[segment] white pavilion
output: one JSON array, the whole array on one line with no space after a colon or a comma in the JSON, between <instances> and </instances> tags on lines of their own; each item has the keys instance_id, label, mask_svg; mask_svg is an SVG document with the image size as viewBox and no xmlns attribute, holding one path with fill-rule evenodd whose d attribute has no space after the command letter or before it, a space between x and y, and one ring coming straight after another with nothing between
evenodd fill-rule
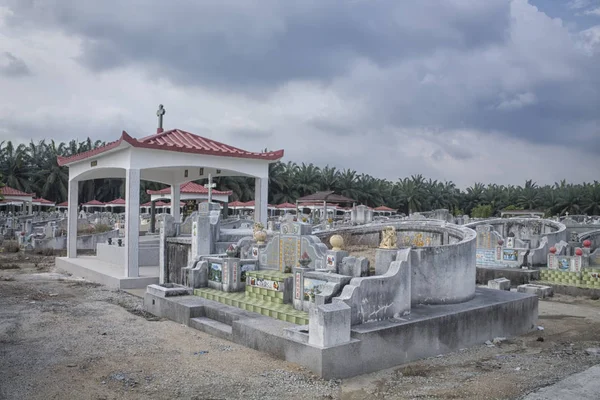
<instances>
[{"instance_id":1,"label":"white pavilion","mask_svg":"<svg viewBox=\"0 0 600 400\"><path fill-rule=\"evenodd\" d=\"M156 134L138 139L132 137L124 131L120 138L101 147L65 158L59 156L57 164L69 166L67 258L57 258L57 263L61 260L65 262L77 263L77 246L76 242L77 228L78 185L80 181L104 178L125 178L125 258L123 262L123 277L128 278L139 276L139 244L140 180L159 182L169 185L170 212L176 221L180 221L181 186L189 182L208 178L208 187L212 188L212 177L231 176L246 176L255 178L255 201L254 220L266 224L267 214L269 165L283 158L284 151L256 152L244 150L178 129L162 130L162 116L159 116L159 127Z\"/></svg>"},{"instance_id":2,"label":"white pavilion","mask_svg":"<svg viewBox=\"0 0 600 400\"><path fill-rule=\"evenodd\" d=\"M27 211L27 214L32 214L33 208L33 203L35 194L31 193L26 193L16 189L6 186L0 188L0 194L2 198L0 201L0 207L5 207L7 212L9 211L9 208L19 207L23 211Z\"/></svg>"}]
</instances>

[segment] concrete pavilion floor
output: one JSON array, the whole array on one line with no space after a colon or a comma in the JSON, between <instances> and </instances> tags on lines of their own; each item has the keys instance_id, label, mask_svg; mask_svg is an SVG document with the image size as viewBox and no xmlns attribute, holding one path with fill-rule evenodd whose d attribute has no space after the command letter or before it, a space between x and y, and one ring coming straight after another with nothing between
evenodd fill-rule
<instances>
[{"instance_id":1,"label":"concrete pavilion floor","mask_svg":"<svg viewBox=\"0 0 600 400\"><path fill-rule=\"evenodd\" d=\"M140 289L152 284L159 284L159 266L148 266L139 268L139 277L125 277L124 266L110 263L99 260L94 256L79 256L76 258L56 257L56 267L70 273L74 276L81 277L96 283L102 284L114 289Z\"/></svg>"}]
</instances>

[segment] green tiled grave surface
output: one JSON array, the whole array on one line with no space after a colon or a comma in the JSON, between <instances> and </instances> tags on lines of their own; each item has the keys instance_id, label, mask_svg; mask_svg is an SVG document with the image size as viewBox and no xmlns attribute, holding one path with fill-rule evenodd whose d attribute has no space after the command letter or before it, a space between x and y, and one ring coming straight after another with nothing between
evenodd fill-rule
<instances>
[{"instance_id":1,"label":"green tiled grave surface","mask_svg":"<svg viewBox=\"0 0 600 400\"><path fill-rule=\"evenodd\" d=\"M584 268L581 273L566 271L544 269L540 269L540 283L545 283L567 285L588 288L596 288L600 289L600 278L594 277L592 275L593 273L600 274L600 269Z\"/></svg>"},{"instance_id":2,"label":"green tiled grave surface","mask_svg":"<svg viewBox=\"0 0 600 400\"><path fill-rule=\"evenodd\" d=\"M245 274L248 276L252 276L258 278L275 281L282 282L284 279L293 277L293 274L289 273L284 273L277 270L262 270L258 271L249 271Z\"/></svg>"},{"instance_id":3,"label":"green tiled grave surface","mask_svg":"<svg viewBox=\"0 0 600 400\"><path fill-rule=\"evenodd\" d=\"M249 311L259 313L263 315L300 325L308 325L308 313L296 310L289 304L283 304L283 299L279 302L273 300L280 300L276 297L273 297L254 292L254 289L258 289L267 290L260 288L254 288L249 292L224 292L214 289L206 288L194 289L194 294L198 296ZM263 299L265 295L269 300ZM266 291L270 292L279 293L274 291Z\"/></svg>"},{"instance_id":4,"label":"green tiled grave surface","mask_svg":"<svg viewBox=\"0 0 600 400\"><path fill-rule=\"evenodd\" d=\"M284 293L281 291L277 291L248 285L245 287L246 297L247 297L264 301L282 304L285 302L283 301Z\"/></svg>"}]
</instances>

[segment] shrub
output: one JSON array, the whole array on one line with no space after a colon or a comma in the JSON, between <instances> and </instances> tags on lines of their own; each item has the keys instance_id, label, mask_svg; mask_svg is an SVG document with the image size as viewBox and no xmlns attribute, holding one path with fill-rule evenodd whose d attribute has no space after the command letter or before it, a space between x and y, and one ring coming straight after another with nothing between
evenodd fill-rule
<instances>
[{"instance_id":1,"label":"shrub","mask_svg":"<svg viewBox=\"0 0 600 400\"><path fill-rule=\"evenodd\" d=\"M18 242L13 240L11 240L3 242L3 246L4 252L11 253L16 253L20 251L20 248Z\"/></svg>"},{"instance_id":2,"label":"shrub","mask_svg":"<svg viewBox=\"0 0 600 400\"><path fill-rule=\"evenodd\" d=\"M39 255L48 256L54 256L54 249L50 248L44 248L42 249L37 249L35 250L35 254Z\"/></svg>"},{"instance_id":3,"label":"shrub","mask_svg":"<svg viewBox=\"0 0 600 400\"><path fill-rule=\"evenodd\" d=\"M471 216L474 218L488 218L492 216L493 210L491 206L492 205L479 205L472 209Z\"/></svg>"},{"instance_id":4,"label":"shrub","mask_svg":"<svg viewBox=\"0 0 600 400\"><path fill-rule=\"evenodd\" d=\"M96 224L94 228L94 233L102 233L110 231L113 229L111 226L104 224Z\"/></svg>"}]
</instances>

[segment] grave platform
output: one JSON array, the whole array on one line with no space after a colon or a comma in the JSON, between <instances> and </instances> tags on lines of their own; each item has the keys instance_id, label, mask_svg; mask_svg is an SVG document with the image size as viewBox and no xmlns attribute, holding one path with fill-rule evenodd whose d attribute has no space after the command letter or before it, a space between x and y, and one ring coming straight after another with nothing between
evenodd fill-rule
<instances>
[{"instance_id":1,"label":"grave platform","mask_svg":"<svg viewBox=\"0 0 600 400\"><path fill-rule=\"evenodd\" d=\"M70 273L75 276L84 278L92 282L98 283L116 289L138 289L145 288L149 285L159 283L159 266L151 266L139 267L139 277L126 277L124 273L124 266L110 263L99 259L95 256L79 256L76 258L56 257L56 268Z\"/></svg>"},{"instance_id":2,"label":"grave platform","mask_svg":"<svg viewBox=\"0 0 600 400\"><path fill-rule=\"evenodd\" d=\"M476 283L478 284L487 285L488 281L500 278L505 278L510 280L513 287L524 284L531 283L540 279L540 272L539 270L515 268L497 268L476 266Z\"/></svg>"},{"instance_id":3,"label":"grave platform","mask_svg":"<svg viewBox=\"0 0 600 400\"><path fill-rule=\"evenodd\" d=\"M463 303L443 305L418 305L413 307L410 315L395 319L351 326L351 341L336 346L320 347L308 344L308 326L301 326L198 296L158 297L146 291L144 301L145 310L155 315L175 321L245 346L306 367L324 379L345 378L372 372L421 359L451 352L470 346L483 345L485 341L500 337L512 337L533 331L537 324L538 310L538 299L535 295L481 288L477 288L473 299ZM224 296L238 295L240 300L230 299L231 303L250 300L243 298L244 293L220 293Z\"/></svg>"},{"instance_id":4,"label":"grave platform","mask_svg":"<svg viewBox=\"0 0 600 400\"><path fill-rule=\"evenodd\" d=\"M292 305L283 303L283 297L272 297L267 294L284 294L279 292L247 286L245 292L224 292L219 290L207 288L195 289L194 294L198 296L224 304L273 318L299 325L304 325L308 324L308 313L300 311L294 309ZM261 290L265 293L261 295Z\"/></svg>"}]
</instances>

